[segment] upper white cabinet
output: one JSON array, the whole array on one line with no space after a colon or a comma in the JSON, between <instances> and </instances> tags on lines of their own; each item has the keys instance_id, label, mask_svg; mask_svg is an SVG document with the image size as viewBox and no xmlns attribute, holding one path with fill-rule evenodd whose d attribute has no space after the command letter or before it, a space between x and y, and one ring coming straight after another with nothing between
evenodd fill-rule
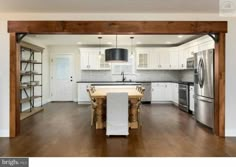
<instances>
[{"instance_id":1,"label":"upper white cabinet","mask_svg":"<svg viewBox=\"0 0 236 167\"><path fill-rule=\"evenodd\" d=\"M213 49L214 47L214 41L212 40L208 41L202 43L198 46L198 50L201 51L209 49Z\"/></svg>"},{"instance_id":2,"label":"upper white cabinet","mask_svg":"<svg viewBox=\"0 0 236 167\"><path fill-rule=\"evenodd\" d=\"M158 67L158 69L169 69L170 67L170 60L169 49L167 48L157 48L156 51L158 58L158 64L159 62Z\"/></svg>"},{"instance_id":3,"label":"upper white cabinet","mask_svg":"<svg viewBox=\"0 0 236 167\"><path fill-rule=\"evenodd\" d=\"M136 69L140 70L144 70L161 69L169 69L170 61L169 55L168 48L137 48L136 51Z\"/></svg>"},{"instance_id":4,"label":"upper white cabinet","mask_svg":"<svg viewBox=\"0 0 236 167\"><path fill-rule=\"evenodd\" d=\"M81 48L80 50L81 70L109 70L111 69L110 64L105 62L105 58L104 49L101 50L101 55L99 55L99 48Z\"/></svg>"},{"instance_id":5,"label":"upper white cabinet","mask_svg":"<svg viewBox=\"0 0 236 167\"><path fill-rule=\"evenodd\" d=\"M143 70L155 69L158 67L154 67L157 65L157 56L155 50L156 49L150 48L140 48L136 49L136 69Z\"/></svg>"},{"instance_id":6,"label":"upper white cabinet","mask_svg":"<svg viewBox=\"0 0 236 167\"><path fill-rule=\"evenodd\" d=\"M173 70L178 69L179 69L179 52L178 48L170 48L169 51L169 69L175 69Z\"/></svg>"}]
</instances>

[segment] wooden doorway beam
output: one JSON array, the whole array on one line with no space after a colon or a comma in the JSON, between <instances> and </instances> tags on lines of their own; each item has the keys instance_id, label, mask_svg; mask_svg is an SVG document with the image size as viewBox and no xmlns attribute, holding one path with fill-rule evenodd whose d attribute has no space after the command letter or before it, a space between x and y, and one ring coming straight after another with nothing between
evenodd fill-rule
<instances>
[{"instance_id":1,"label":"wooden doorway beam","mask_svg":"<svg viewBox=\"0 0 236 167\"><path fill-rule=\"evenodd\" d=\"M10 33L10 137L14 137L18 135L20 132L20 59L19 54L20 52L19 48L20 48L16 41L17 41L17 34L15 33Z\"/></svg>"},{"instance_id":2,"label":"wooden doorway beam","mask_svg":"<svg viewBox=\"0 0 236 167\"><path fill-rule=\"evenodd\" d=\"M214 73L215 81L215 113L214 118L215 116L214 123L214 130L216 135L223 137L225 136L225 33L220 33L218 36L218 40L215 44L215 57L214 61L215 67L215 75Z\"/></svg>"},{"instance_id":3,"label":"wooden doorway beam","mask_svg":"<svg viewBox=\"0 0 236 167\"><path fill-rule=\"evenodd\" d=\"M227 22L223 21L8 21L8 31L11 32L29 33L34 34L101 34L146 34L194 34L217 33L227 33Z\"/></svg>"},{"instance_id":4,"label":"wooden doorway beam","mask_svg":"<svg viewBox=\"0 0 236 167\"><path fill-rule=\"evenodd\" d=\"M20 64L18 52L19 47L16 41L16 34L20 33L27 34L144 34L145 35L158 34L220 34L215 46L215 95L215 121L214 126L215 134L221 136L225 136L225 33L227 33L227 21L8 21L8 31L10 34L10 105L10 121L11 137L16 136L19 132L20 127L19 110L19 103L20 99L19 92L19 88L20 80L19 82L20 70L19 66Z\"/></svg>"}]
</instances>

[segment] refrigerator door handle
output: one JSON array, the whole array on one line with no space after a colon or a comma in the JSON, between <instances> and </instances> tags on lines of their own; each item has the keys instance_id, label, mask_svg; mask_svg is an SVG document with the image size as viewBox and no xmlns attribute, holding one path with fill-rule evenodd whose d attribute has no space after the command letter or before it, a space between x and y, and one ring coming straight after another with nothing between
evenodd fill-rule
<instances>
[{"instance_id":1,"label":"refrigerator door handle","mask_svg":"<svg viewBox=\"0 0 236 167\"><path fill-rule=\"evenodd\" d=\"M203 81L204 73L203 75L204 72L203 67L204 69L203 65L204 67L202 57L199 61L198 73L199 79L199 84L202 89L203 85Z\"/></svg>"},{"instance_id":2,"label":"refrigerator door handle","mask_svg":"<svg viewBox=\"0 0 236 167\"><path fill-rule=\"evenodd\" d=\"M202 72L201 70L202 76L202 84L201 82L202 86L203 87L205 79L205 72L204 74L205 69L204 62L202 58L202 66L201 64L202 67L201 68Z\"/></svg>"},{"instance_id":3,"label":"refrigerator door handle","mask_svg":"<svg viewBox=\"0 0 236 167\"><path fill-rule=\"evenodd\" d=\"M201 97L194 95L194 99L202 101L209 103L213 103L214 101L214 99L212 99Z\"/></svg>"}]
</instances>

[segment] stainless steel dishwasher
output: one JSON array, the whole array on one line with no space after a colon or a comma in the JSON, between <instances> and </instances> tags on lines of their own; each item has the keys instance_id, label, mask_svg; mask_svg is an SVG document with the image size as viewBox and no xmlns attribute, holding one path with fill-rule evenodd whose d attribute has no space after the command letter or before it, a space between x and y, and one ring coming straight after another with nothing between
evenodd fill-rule
<instances>
[{"instance_id":1,"label":"stainless steel dishwasher","mask_svg":"<svg viewBox=\"0 0 236 167\"><path fill-rule=\"evenodd\" d=\"M152 95L151 88L151 82L138 82L141 83L143 87L145 87L144 95L141 101L144 103L151 103L151 96L152 98L151 93Z\"/></svg>"}]
</instances>

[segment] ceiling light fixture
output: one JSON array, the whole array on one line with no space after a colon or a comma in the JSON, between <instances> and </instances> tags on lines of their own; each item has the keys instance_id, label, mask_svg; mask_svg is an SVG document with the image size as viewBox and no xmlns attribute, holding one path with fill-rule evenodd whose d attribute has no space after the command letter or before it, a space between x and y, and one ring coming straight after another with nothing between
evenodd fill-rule
<instances>
[{"instance_id":1,"label":"ceiling light fixture","mask_svg":"<svg viewBox=\"0 0 236 167\"><path fill-rule=\"evenodd\" d=\"M98 37L99 41L99 59L101 59L101 41L102 37L100 36Z\"/></svg>"},{"instance_id":2,"label":"ceiling light fixture","mask_svg":"<svg viewBox=\"0 0 236 167\"><path fill-rule=\"evenodd\" d=\"M134 37L130 37L131 41L131 56L135 55L133 53L133 43Z\"/></svg>"},{"instance_id":3,"label":"ceiling light fixture","mask_svg":"<svg viewBox=\"0 0 236 167\"><path fill-rule=\"evenodd\" d=\"M117 48L117 33L116 36L116 48L106 49L105 52L105 61L108 62L127 62L128 60L128 50L126 49L121 48Z\"/></svg>"}]
</instances>

